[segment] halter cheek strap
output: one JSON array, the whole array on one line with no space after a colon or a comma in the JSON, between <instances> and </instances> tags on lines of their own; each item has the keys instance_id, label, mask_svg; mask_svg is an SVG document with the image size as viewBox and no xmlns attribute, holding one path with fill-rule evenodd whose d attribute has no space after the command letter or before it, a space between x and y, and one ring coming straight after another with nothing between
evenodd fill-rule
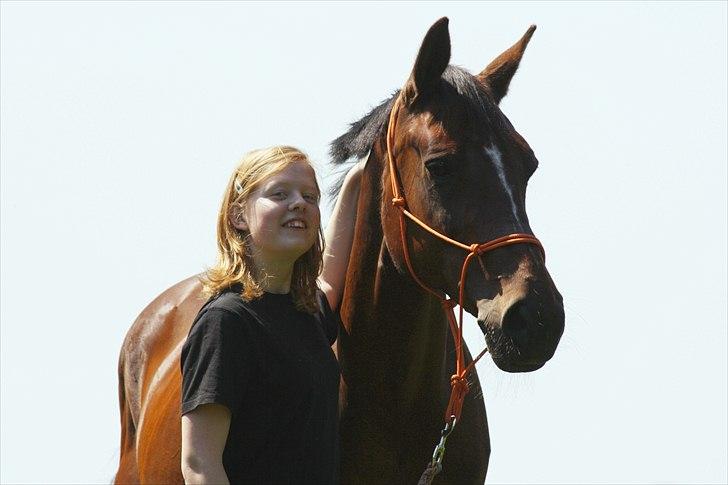
<instances>
[{"instance_id":1,"label":"halter cheek strap","mask_svg":"<svg viewBox=\"0 0 728 485\"><path fill-rule=\"evenodd\" d=\"M400 184L393 151L397 117L401 104L401 96L398 96L390 114L386 140L388 161L393 196L392 203L399 211L399 221L401 238L405 261L410 274L417 284L440 301L447 316L450 330L455 345L456 357L456 369L451 378L451 394L444 418L446 425L440 442L435 449L431 466L439 472L444 454L444 447L447 436L460 418L464 399L469 390L467 377L477 362L487 351L487 347L469 364L465 366L464 350L462 342L463 308L465 279L468 267L474 258L478 258L481 266L486 269L480 256L485 253L509 245L526 243L536 245L545 259L545 251L539 240L531 234L517 233L507 235L482 243L464 244L437 231L415 216L408 210L406 198ZM445 297L443 293L430 288L418 277L412 265L407 240L407 230L406 217L432 235L448 243L468 252L461 269L459 288L459 321L455 320L454 309L456 302Z\"/></svg>"}]
</instances>

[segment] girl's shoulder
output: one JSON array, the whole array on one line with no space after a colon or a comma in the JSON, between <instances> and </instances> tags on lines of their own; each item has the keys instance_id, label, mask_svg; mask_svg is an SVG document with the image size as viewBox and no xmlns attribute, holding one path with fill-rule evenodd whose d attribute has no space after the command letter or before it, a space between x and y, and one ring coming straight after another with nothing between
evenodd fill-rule
<instances>
[{"instance_id":1,"label":"girl's shoulder","mask_svg":"<svg viewBox=\"0 0 728 485\"><path fill-rule=\"evenodd\" d=\"M239 290L232 287L210 298L200 309L190 329L190 333L209 327L228 326L232 324L239 325L240 323L250 321L254 319L249 304L245 302L239 294Z\"/></svg>"},{"instance_id":2,"label":"girl's shoulder","mask_svg":"<svg viewBox=\"0 0 728 485\"><path fill-rule=\"evenodd\" d=\"M204 309L221 309L236 312L244 310L248 305L243 299L240 294L240 289L235 287L230 287L214 297L210 298L203 308Z\"/></svg>"},{"instance_id":3,"label":"girl's shoulder","mask_svg":"<svg viewBox=\"0 0 728 485\"><path fill-rule=\"evenodd\" d=\"M242 298L239 291L231 287L212 297L201 307L198 313L198 319L204 314L213 310L223 311L243 316L246 312L246 303Z\"/></svg>"}]
</instances>

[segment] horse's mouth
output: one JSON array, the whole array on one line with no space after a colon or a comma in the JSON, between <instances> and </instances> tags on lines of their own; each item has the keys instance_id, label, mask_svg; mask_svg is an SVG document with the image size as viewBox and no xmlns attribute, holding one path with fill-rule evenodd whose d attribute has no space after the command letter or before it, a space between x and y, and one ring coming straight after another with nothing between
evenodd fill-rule
<instances>
[{"instance_id":1,"label":"horse's mouth","mask_svg":"<svg viewBox=\"0 0 728 485\"><path fill-rule=\"evenodd\" d=\"M508 358L498 358L497 356L493 356L493 360L497 367L505 372L514 373L532 372L539 369L545 365L546 361L515 361Z\"/></svg>"},{"instance_id":2,"label":"horse's mouth","mask_svg":"<svg viewBox=\"0 0 728 485\"><path fill-rule=\"evenodd\" d=\"M508 372L516 373L523 372L532 372L544 366L554 355L559 339L549 332L544 332L528 340L520 339L515 339L503 332L500 326L496 326L485 332L485 339L492 359L499 369ZM486 325L482 327L489 329Z\"/></svg>"}]
</instances>

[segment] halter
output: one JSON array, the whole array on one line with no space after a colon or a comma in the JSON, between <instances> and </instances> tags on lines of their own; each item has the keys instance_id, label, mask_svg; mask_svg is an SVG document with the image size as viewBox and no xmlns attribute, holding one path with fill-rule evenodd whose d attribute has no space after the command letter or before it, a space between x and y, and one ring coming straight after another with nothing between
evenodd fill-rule
<instances>
[{"instance_id":1,"label":"halter","mask_svg":"<svg viewBox=\"0 0 728 485\"><path fill-rule=\"evenodd\" d=\"M523 233L515 233L503 236L484 243L463 244L440 233L412 214L408 209L404 193L400 186L395 160L393 154L394 137L397 115L401 106L401 96L398 96L390 114L386 140L388 160L393 195L392 204L399 209L399 221L402 244L406 264L411 275L418 285L439 300L448 318L449 328L454 341L456 354L456 371L450 378L451 394L444 416L446 425L439 443L435 449L431 467L435 474L440 471L444 452L445 440L460 419L464 399L469 390L467 377L479 359L488 351L487 347L466 367L465 362L462 335L464 288L467 269L473 258L478 257L481 267L486 270L480 255L504 246L523 243L537 245L545 260L545 252L541 243L534 235ZM434 236L468 252L462 266L459 287L459 322L455 320L454 309L456 302L424 284L415 272L411 262L407 240L407 227L405 217L409 219Z\"/></svg>"}]
</instances>

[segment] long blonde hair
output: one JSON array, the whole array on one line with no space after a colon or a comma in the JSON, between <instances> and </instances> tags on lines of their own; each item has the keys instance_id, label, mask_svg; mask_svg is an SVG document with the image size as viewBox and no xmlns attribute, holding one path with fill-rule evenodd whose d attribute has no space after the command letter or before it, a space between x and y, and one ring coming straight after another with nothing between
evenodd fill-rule
<instances>
[{"instance_id":1,"label":"long blonde hair","mask_svg":"<svg viewBox=\"0 0 728 485\"><path fill-rule=\"evenodd\" d=\"M280 172L293 163L305 163L312 165L306 154L296 148L288 146L275 146L252 151L244 156L233 173L227 185L217 219L217 240L218 254L217 263L206 271L200 278L205 296L211 297L236 284L242 284L241 296L246 302L260 297L264 292L259 275L247 250L246 239L249 234L234 227L231 220L235 210L241 206L252 192L267 178ZM324 242L320 226L316 243L294 263L291 284L291 292L296 309L309 313L314 313L320 310L316 296L317 278L322 268L322 257Z\"/></svg>"}]
</instances>

